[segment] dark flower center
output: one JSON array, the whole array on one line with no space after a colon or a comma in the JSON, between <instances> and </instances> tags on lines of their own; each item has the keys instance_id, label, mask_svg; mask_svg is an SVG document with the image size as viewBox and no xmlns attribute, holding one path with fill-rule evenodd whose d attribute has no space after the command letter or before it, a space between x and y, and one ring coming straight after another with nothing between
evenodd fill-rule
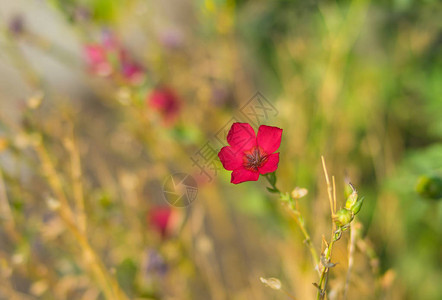
<instances>
[{"instance_id":1,"label":"dark flower center","mask_svg":"<svg viewBox=\"0 0 442 300\"><path fill-rule=\"evenodd\" d=\"M263 165L267 160L268 156L259 147L255 147L249 151L244 153L244 167L249 170L254 171L258 171L258 168L263 166Z\"/></svg>"}]
</instances>

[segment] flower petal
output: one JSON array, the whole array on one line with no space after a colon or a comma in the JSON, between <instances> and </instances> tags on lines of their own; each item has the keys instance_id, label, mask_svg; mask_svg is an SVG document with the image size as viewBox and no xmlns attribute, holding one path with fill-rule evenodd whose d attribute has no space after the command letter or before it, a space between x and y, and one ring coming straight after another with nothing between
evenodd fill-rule
<instances>
[{"instance_id":1,"label":"flower petal","mask_svg":"<svg viewBox=\"0 0 442 300\"><path fill-rule=\"evenodd\" d=\"M227 136L227 142L233 147L235 151L245 151L249 150L256 145L256 141L255 132L251 126L247 123L240 123L236 122L238 123L233 123L231 127Z\"/></svg>"},{"instance_id":2,"label":"flower petal","mask_svg":"<svg viewBox=\"0 0 442 300\"><path fill-rule=\"evenodd\" d=\"M281 141L282 132L283 130L277 127L267 126L262 124L259 128L257 136L257 142L258 146L262 148L267 154L270 154L274 152L279 148Z\"/></svg>"},{"instance_id":3,"label":"flower petal","mask_svg":"<svg viewBox=\"0 0 442 300\"><path fill-rule=\"evenodd\" d=\"M269 173L276 171L277 167L278 169L279 157L279 153L275 153L268 156L266 161L263 166L258 169L259 173L263 175Z\"/></svg>"},{"instance_id":4,"label":"flower petal","mask_svg":"<svg viewBox=\"0 0 442 300\"><path fill-rule=\"evenodd\" d=\"M237 151L236 151L231 147L227 146L222 148L218 154L218 156L223 166L226 170L232 170L240 168L242 165L243 160L242 159L242 154Z\"/></svg>"},{"instance_id":5,"label":"flower petal","mask_svg":"<svg viewBox=\"0 0 442 300\"><path fill-rule=\"evenodd\" d=\"M257 181L259 177L259 173L257 172L251 171L244 168L234 169L231 175L231 183L237 184L240 183L247 181Z\"/></svg>"}]
</instances>

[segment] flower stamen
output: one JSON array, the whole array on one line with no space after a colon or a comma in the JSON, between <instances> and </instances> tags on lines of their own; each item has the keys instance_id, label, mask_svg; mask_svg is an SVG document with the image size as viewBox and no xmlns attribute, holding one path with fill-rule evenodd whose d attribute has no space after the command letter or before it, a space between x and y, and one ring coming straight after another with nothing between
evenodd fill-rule
<instances>
[{"instance_id":1,"label":"flower stamen","mask_svg":"<svg viewBox=\"0 0 442 300\"><path fill-rule=\"evenodd\" d=\"M258 147L254 147L253 149L248 152L244 153L244 167L249 170L254 171L258 171L258 168L262 166L267 161L268 155Z\"/></svg>"}]
</instances>

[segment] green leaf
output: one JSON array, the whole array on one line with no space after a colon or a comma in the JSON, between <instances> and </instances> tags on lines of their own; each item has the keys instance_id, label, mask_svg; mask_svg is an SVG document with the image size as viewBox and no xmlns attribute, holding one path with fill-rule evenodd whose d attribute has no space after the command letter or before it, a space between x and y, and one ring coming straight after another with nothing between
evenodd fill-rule
<instances>
[{"instance_id":1,"label":"green leaf","mask_svg":"<svg viewBox=\"0 0 442 300\"><path fill-rule=\"evenodd\" d=\"M138 271L137 265L131 258L127 258L124 260L117 266L116 275L118 282L127 293L132 294L132 292L136 276L137 271Z\"/></svg>"},{"instance_id":2,"label":"green leaf","mask_svg":"<svg viewBox=\"0 0 442 300\"><path fill-rule=\"evenodd\" d=\"M274 186L276 185L277 178L275 172L272 172L274 173L270 173L268 176L268 179L271 185Z\"/></svg>"}]
</instances>

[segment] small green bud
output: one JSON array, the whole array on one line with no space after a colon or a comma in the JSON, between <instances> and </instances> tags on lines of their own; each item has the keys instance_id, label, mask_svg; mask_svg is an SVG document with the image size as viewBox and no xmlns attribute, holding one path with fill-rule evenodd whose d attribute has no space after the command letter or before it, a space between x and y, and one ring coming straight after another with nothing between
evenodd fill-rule
<instances>
[{"instance_id":1,"label":"small green bud","mask_svg":"<svg viewBox=\"0 0 442 300\"><path fill-rule=\"evenodd\" d=\"M431 176L424 175L419 178L417 183L416 188L417 193L421 195L423 197L436 200L442 198L442 177L436 176L435 175Z\"/></svg>"},{"instance_id":2,"label":"small green bud","mask_svg":"<svg viewBox=\"0 0 442 300\"><path fill-rule=\"evenodd\" d=\"M351 211L352 211L354 215L358 214L358 213L360 210L362 206L364 199L364 197L360 197L362 198L358 199L356 203L351 207Z\"/></svg>"},{"instance_id":3,"label":"small green bud","mask_svg":"<svg viewBox=\"0 0 442 300\"><path fill-rule=\"evenodd\" d=\"M345 208L350 209L355 205L358 199L358 194L356 190L350 182L349 186L351 187L352 191L352 193L348 196L346 201Z\"/></svg>"},{"instance_id":4,"label":"small green bud","mask_svg":"<svg viewBox=\"0 0 442 300\"><path fill-rule=\"evenodd\" d=\"M334 218L334 221L338 227L343 227L347 225L352 221L354 217L353 212L347 209L343 208L344 209L340 209L336 214Z\"/></svg>"}]
</instances>

